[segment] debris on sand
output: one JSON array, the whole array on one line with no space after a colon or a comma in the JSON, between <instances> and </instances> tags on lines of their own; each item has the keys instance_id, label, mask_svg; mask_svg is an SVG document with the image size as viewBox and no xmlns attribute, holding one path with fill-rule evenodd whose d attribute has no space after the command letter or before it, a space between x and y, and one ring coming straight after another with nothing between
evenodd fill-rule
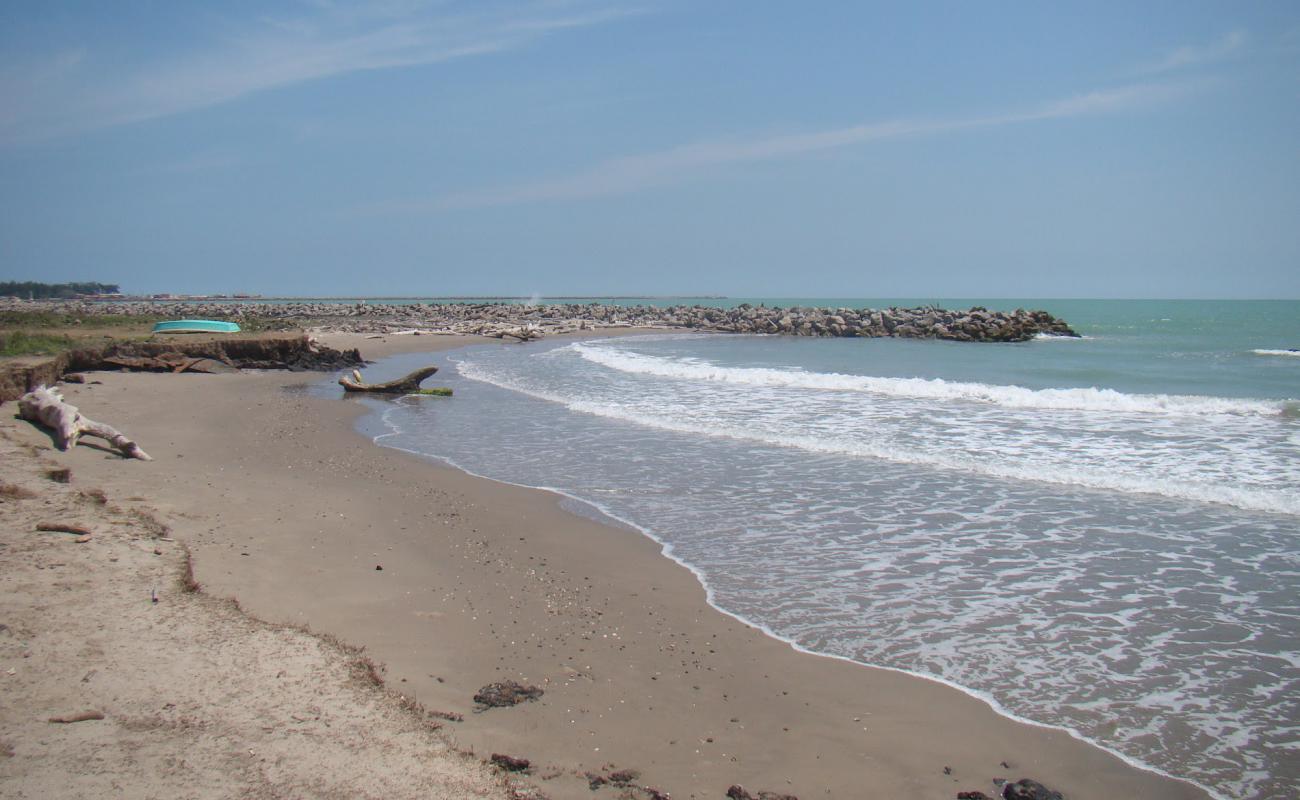
<instances>
[{"instance_id":1,"label":"debris on sand","mask_svg":"<svg viewBox=\"0 0 1300 800\"><path fill-rule=\"evenodd\" d=\"M531 767L531 763L528 759L518 758L503 754L493 753L490 758L490 762L497 767L505 771L516 772L526 772Z\"/></svg>"},{"instance_id":2,"label":"debris on sand","mask_svg":"<svg viewBox=\"0 0 1300 800\"><path fill-rule=\"evenodd\" d=\"M541 697L545 693L541 688L534 686L525 686L513 681L505 681L489 684L481 688L473 697L474 701L485 707L510 707L525 701L533 701Z\"/></svg>"},{"instance_id":3,"label":"debris on sand","mask_svg":"<svg viewBox=\"0 0 1300 800\"><path fill-rule=\"evenodd\" d=\"M83 525L58 521L45 521L39 522L36 526L36 530L44 532L56 532L73 534L79 536L91 536L94 531Z\"/></svg>"},{"instance_id":4,"label":"debris on sand","mask_svg":"<svg viewBox=\"0 0 1300 800\"><path fill-rule=\"evenodd\" d=\"M105 719L105 715L101 712L92 710L70 715L50 717L47 722L54 723L66 724L87 721L101 720Z\"/></svg>"},{"instance_id":5,"label":"debris on sand","mask_svg":"<svg viewBox=\"0 0 1300 800\"><path fill-rule=\"evenodd\" d=\"M756 794L752 794L739 785L733 785L727 789L726 797L732 800L799 800L795 796L766 791L760 791Z\"/></svg>"},{"instance_id":6,"label":"debris on sand","mask_svg":"<svg viewBox=\"0 0 1300 800\"><path fill-rule=\"evenodd\" d=\"M1003 789L1002 795L1005 800L1065 800L1060 792L1052 790L1032 779L1025 778L1013 783L1007 784Z\"/></svg>"}]
</instances>

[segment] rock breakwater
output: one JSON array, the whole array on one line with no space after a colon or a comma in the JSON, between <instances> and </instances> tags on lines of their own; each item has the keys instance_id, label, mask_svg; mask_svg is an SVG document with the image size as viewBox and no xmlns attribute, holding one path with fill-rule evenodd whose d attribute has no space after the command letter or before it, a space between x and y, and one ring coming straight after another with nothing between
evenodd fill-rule
<instances>
[{"instance_id":1,"label":"rock breakwater","mask_svg":"<svg viewBox=\"0 0 1300 800\"><path fill-rule=\"evenodd\" d=\"M238 322L256 320L269 327L298 327L361 333L419 332L497 336L527 333L523 338L610 328L660 328L714 332L831 337L910 338L981 342L1021 342L1039 335L1078 336L1064 321L1043 310L996 311L979 306L957 312L931 306L877 309L740 306L728 309L705 306L624 306L600 304L419 303L401 304L302 302L261 303L136 301L122 302L61 301L40 302L0 300L0 311L37 310L79 317L107 314L149 317L190 317L226 319Z\"/></svg>"}]
</instances>

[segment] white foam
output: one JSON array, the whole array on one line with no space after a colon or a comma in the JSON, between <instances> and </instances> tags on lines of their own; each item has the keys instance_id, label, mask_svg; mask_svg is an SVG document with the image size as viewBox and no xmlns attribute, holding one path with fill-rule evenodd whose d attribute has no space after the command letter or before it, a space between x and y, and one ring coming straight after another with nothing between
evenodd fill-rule
<instances>
[{"instance_id":1,"label":"white foam","mask_svg":"<svg viewBox=\"0 0 1300 800\"><path fill-rule=\"evenodd\" d=\"M1152 414L1233 415L1273 416L1282 414L1285 406L1283 402L1198 396L1128 394L1109 389L1083 388L1036 390L1013 385L995 385L939 379L900 378L809 372L803 370L744 367L724 367L694 358L668 358L639 354L618 348L576 343L567 347L588 361L626 373L698 381L707 381L776 388L861 392L893 397L986 403L1016 409L1066 410Z\"/></svg>"},{"instance_id":2,"label":"white foam","mask_svg":"<svg viewBox=\"0 0 1300 800\"><path fill-rule=\"evenodd\" d=\"M1255 349L1250 352L1258 355L1267 356L1300 357L1300 350L1286 349Z\"/></svg>"},{"instance_id":3,"label":"white foam","mask_svg":"<svg viewBox=\"0 0 1300 800\"><path fill-rule=\"evenodd\" d=\"M501 379L471 362L458 362L459 372L466 377L562 405L574 411L675 432L744 440L820 453L874 459L946 469L1004 479L1040 482L1138 494L1154 494L1177 499L1224 504L1250 510L1300 516L1300 495L1261 488L1244 488L1215 483L1146 477L1078 466L1059 467L1037 464L1018 464L1002 459L977 458L943 452L928 452L920 449L891 447L882 443L770 432L753 427L740 427L692 422L677 416L660 416L633 410L617 405L567 397Z\"/></svg>"}]
</instances>

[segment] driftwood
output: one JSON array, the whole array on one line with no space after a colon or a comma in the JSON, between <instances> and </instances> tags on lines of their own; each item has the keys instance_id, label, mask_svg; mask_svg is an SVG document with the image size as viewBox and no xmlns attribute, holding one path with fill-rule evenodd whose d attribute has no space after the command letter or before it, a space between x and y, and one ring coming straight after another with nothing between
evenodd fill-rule
<instances>
[{"instance_id":1,"label":"driftwood","mask_svg":"<svg viewBox=\"0 0 1300 800\"><path fill-rule=\"evenodd\" d=\"M391 381L371 384L364 381L359 370L353 370L350 376L339 377L338 383L348 392L395 393L410 393L419 391L420 383L438 371L436 365L417 370L399 379Z\"/></svg>"},{"instance_id":2,"label":"driftwood","mask_svg":"<svg viewBox=\"0 0 1300 800\"><path fill-rule=\"evenodd\" d=\"M498 330L483 334L490 337L504 339L508 338L513 339L520 343L543 339L542 330L530 325L513 328Z\"/></svg>"},{"instance_id":3,"label":"driftwood","mask_svg":"<svg viewBox=\"0 0 1300 800\"><path fill-rule=\"evenodd\" d=\"M142 460L153 460L136 443L115 429L82 416L77 407L67 404L57 390L42 386L24 395L19 400L19 410L21 418L44 425L55 432L57 446L62 450L67 450L75 446L79 438L84 435L105 439L125 456Z\"/></svg>"},{"instance_id":4,"label":"driftwood","mask_svg":"<svg viewBox=\"0 0 1300 800\"><path fill-rule=\"evenodd\" d=\"M72 523L54 522L41 522L36 525L36 531L49 532L58 532L74 534L81 536L88 536L92 535L92 530L82 525Z\"/></svg>"},{"instance_id":5,"label":"driftwood","mask_svg":"<svg viewBox=\"0 0 1300 800\"><path fill-rule=\"evenodd\" d=\"M101 712L95 710L91 710L80 713L63 716L50 717L47 722L54 723L67 724L88 721L101 720L105 719L105 715Z\"/></svg>"},{"instance_id":6,"label":"driftwood","mask_svg":"<svg viewBox=\"0 0 1300 800\"><path fill-rule=\"evenodd\" d=\"M156 371L177 373L184 372L193 372L216 374L239 372L238 368L228 363L208 357L193 357L178 353L165 353L155 356L108 355L102 359L105 364L132 370Z\"/></svg>"}]
</instances>

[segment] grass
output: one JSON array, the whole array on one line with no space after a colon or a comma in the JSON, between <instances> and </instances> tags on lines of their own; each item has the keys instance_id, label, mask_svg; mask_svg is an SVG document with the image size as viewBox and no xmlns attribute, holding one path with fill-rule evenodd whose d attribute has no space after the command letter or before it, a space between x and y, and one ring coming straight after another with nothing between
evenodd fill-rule
<instances>
[{"instance_id":1,"label":"grass","mask_svg":"<svg viewBox=\"0 0 1300 800\"><path fill-rule=\"evenodd\" d=\"M0 328L66 328L84 325L88 327L120 327L149 326L163 318L151 315L129 315L101 314L74 315L44 311L0 311Z\"/></svg>"},{"instance_id":2,"label":"grass","mask_svg":"<svg viewBox=\"0 0 1300 800\"><path fill-rule=\"evenodd\" d=\"M148 335L155 322L184 317L184 309L178 308L175 314L164 316L148 314L136 315L112 314L90 314L78 315L41 311L0 311L0 337L6 336L4 330L59 330L64 338L74 341L80 330L117 339L124 335L139 334ZM302 318L287 319L251 316L241 316L228 319L239 324L242 332L249 333L290 331L299 329L305 322Z\"/></svg>"},{"instance_id":3,"label":"grass","mask_svg":"<svg viewBox=\"0 0 1300 800\"><path fill-rule=\"evenodd\" d=\"M19 330L0 333L0 357L43 355L55 355L74 348L78 344L74 339L66 335L60 335L30 332Z\"/></svg>"}]
</instances>

